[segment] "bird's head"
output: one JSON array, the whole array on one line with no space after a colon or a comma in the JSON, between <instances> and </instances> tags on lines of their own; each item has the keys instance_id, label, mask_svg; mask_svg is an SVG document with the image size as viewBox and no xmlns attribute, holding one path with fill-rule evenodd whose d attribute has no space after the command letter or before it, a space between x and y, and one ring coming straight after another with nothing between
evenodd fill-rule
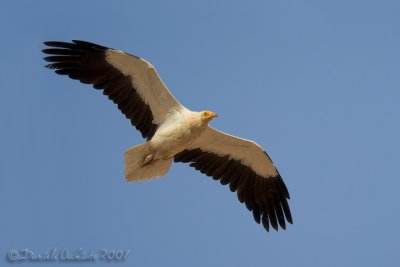
<instances>
[{"instance_id":1,"label":"bird's head","mask_svg":"<svg viewBox=\"0 0 400 267\"><path fill-rule=\"evenodd\" d=\"M217 114L216 113L211 111L206 110L201 112L201 120L206 123L207 123L213 119L213 118L217 117Z\"/></svg>"}]
</instances>

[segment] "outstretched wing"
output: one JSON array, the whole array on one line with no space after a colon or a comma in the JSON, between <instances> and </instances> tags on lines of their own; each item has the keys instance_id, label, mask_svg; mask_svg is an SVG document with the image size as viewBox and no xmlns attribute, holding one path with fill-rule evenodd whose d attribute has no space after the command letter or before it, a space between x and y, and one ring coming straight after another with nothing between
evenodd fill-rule
<instances>
[{"instance_id":1,"label":"outstretched wing","mask_svg":"<svg viewBox=\"0 0 400 267\"><path fill-rule=\"evenodd\" d=\"M286 229L285 218L289 223L293 223L291 214L287 200L290 198L289 193L280 175L267 154L259 145L254 142L229 135L219 131L209 126L204 134L188 148L175 156L175 162L190 162L190 166L215 179L220 181L223 185L229 184L231 192L237 191L239 201L245 204L248 209L253 212L254 218L257 223L261 222L268 232L270 223L274 229L278 231L278 224L284 229Z\"/></svg>"},{"instance_id":2,"label":"outstretched wing","mask_svg":"<svg viewBox=\"0 0 400 267\"><path fill-rule=\"evenodd\" d=\"M73 40L71 43L54 41L44 42L44 44L52 48L43 49L43 53L51 55L44 58L47 61L52 63L45 66L55 70L56 74L67 75L71 78L87 84L92 84L95 89L103 89L103 93L116 104L121 111L142 134L143 137L149 139L154 135L158 125L162 123L171 108L184 108L173 96L169 91L158 75L154 67L147 61L139 57L117 50L84 41Z\"/></svg>"}]
</instances>

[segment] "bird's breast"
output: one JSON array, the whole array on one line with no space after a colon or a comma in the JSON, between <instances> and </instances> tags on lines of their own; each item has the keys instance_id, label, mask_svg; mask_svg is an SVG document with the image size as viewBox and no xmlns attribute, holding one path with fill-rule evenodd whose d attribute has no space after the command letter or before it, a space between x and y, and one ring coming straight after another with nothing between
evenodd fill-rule
<instances>
[{"instance_id":1,"label":"bird's breast","mask_svg":"<svg viewBox=\"0 0 400 267\"><path fill-rule=\"evenodd\" d=\"M180 152L186 148L198 138L205 130L207 125L203 125L198 123L192 118L185 118L177 120L166 121L163 125L160 126L153 137L150 142L152 150L153 150L161 157L165 158L169 158Z\"/></svg>"}]
</instances>

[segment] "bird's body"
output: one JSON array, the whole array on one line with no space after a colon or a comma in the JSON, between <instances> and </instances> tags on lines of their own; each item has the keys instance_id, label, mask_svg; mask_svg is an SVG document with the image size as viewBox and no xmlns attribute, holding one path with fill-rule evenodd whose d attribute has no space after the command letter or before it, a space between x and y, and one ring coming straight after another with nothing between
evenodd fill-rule
<instances>
[{"instance_id":1,"label":"bird's body","mask_svg":"<svg viewBox=\"0 0 400 267\"><path fill-rule=\"evenodd\" d=\"M203 135L208 125L208 120L202 119L204 113L209 111L198 112L194 112L184 108L172 108L166 115L165 119L155 132L153 137L149 141L142 145L127 150L126 155L126 165L125 178L129 181L136 181L159 177L166 174L174 156L186 149L202 135Z\"/></svg>"},{"instance_id":2,"label":"bird's body","mask_svg":"<svg viewBox=\"0 0 400 267\"><path fill-rule=\"evenodd\" d=\"M236 137L219 131L208 125L211 120L217 116L214 112L205 110L200 112L190 111L176 100L159 77L154 67L144 59L124 52L84 41L75 40L71 43L54 41L45 43L49 47L42 52L51 55L44 58L50 63L46 67L54 69L57 74L66 75L83 83L92 84L95 89L103 90L103 94L107 95L147 140L144 144L129 148L125 153L125 177L128 182L149 179L166 175L172 162L188 162L191 166L216 180L220 180L223 185L228 184L231 191L237 191L238 199L252 212L257 223L261 222L268 232L270 225L278 231L278 223L284 230L286 227L285 220L292 224L291 214L287 201L289 193L279 173L262 147L252 141Z\"/></svg>"},{"instance_id":3,"label":"bird's body","mask_svg":"<svg viewBox=\"0 0 400 267\"><path fill-rule=\"evenodd\" d=\"M186 109L181 109L177 110L173 110L164 122L157 130L152 138L148 143L152 150L154 150L158 159L158 155L162 158L173 158L178 153L182 151L197 139L201 135L203 134L207 126L208 125L201 120L201 113L190 111Z\"/></svg>"}]
</instances>

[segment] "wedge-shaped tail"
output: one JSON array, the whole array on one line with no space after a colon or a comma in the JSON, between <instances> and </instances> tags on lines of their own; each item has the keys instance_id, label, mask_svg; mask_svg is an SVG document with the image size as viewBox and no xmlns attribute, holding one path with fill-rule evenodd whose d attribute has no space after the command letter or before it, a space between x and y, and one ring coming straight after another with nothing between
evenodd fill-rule
<instances>
[{"instance_id":1,"label":"wedge-shaped tail","mask_svg":"<svg viewBox=\"0 0 400 267\"><path fill-rule=\"evenodd\" d=\"M149 164L143 166L143 162L146 155L147 149L147 143L141 145L135 146L128 149L125 153L125 179L130 182L133 181L139 181L148 179L155 178L165 175L168 171L172 162L172 159L164 160L159 160L161 159L154 160Z\"/></svg>"}]
</instances>

